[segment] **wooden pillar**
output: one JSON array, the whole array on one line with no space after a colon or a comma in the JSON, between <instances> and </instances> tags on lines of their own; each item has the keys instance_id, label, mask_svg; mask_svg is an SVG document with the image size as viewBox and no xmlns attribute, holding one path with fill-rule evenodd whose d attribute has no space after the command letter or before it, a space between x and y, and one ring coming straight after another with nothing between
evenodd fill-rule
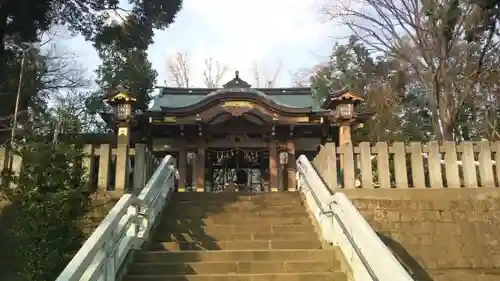
<instances>
[{"instance_id":1,"label":"wooden pillar","mask_svg":"<svg viewBox=\"0 0 500 281\"><path fill-rule=\"evenodd\" d=\"M118 193L124 193L127 191L129 182L129 156L128 151L129 153L130 132L130 128L129 124L120 124L118 128L117 147L117 152L115 178L115 191Z\"/></svg>"},{"instance_id":2,"label":"wooden pillar","mask_svg":"<svg viewBox=\"0 0 500 281\"><path fill-rule=\"evenodd\" d=\"M197 147L196 163L196 167L195 169L196 171L196 191L199 192L204 192L205 190L205 160L206 144L204 143Z\"/></svg>"},{"instance_id":3,"label":"wooden pillar","mask_svg":"<svg viewBox=\"0 0 500 281\"><path fill-rule=\"evenodd\" d=\"M179 173L178 190L180 192L184 192L186 187L187 169L187 152L185 144L183 145L182 145L179 151L178 160L178 169Z\"/></svg>"},{"instance_id":4,"label":"wooden pillar","mask_svg":"<svg viewBox=\"0 0 500 281\"><path fill-rule=\"evenodd\" d=\"M276 140L270 140L269 145L269 187L271 192L274 192L278 191L278 165L277 161L278 161L277 149L277 145Z\"/></svg>"},{"instance_id":5,"label":"wooden pillar","mask_svg":"<svg viewBox=\"0 0 500 281\"><path fill-rule=\"evenodd\" d=\"M295 146L295 142L292 140L288 140L287 144L288 156L287 172L288 186L288 191L296 191L296 167Z\"/></svg>"}]
</instances>

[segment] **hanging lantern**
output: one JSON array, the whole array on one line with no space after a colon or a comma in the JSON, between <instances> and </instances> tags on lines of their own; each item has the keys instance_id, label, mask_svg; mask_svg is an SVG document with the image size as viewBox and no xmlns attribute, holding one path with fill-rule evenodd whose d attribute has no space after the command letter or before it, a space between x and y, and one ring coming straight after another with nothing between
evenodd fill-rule
<instances>
[{"instance_id":1,"label":"hanging lantern","mask_svg":"<svg viewBox=\"0 0 500 281\"><path fill-rule=\"evenodd\" d=\"M187 157L187 163L189 164L193 164L194 162L194 158L195 160L196 156L195 152L189 151L191 152L187 152L186 159Z\"/></svg>"},{"instance_id":2,"label":"hanging lantern","mask_svg":"<svg viewBox=\"0 0 500 281\"><path fill-rule=\"evenodd\" d=\"M282 151L282 153L281 151L279 155L280 163L281 165L285 165L288 164L288 152L284 151Z\"/></svg>"}]
</instances>

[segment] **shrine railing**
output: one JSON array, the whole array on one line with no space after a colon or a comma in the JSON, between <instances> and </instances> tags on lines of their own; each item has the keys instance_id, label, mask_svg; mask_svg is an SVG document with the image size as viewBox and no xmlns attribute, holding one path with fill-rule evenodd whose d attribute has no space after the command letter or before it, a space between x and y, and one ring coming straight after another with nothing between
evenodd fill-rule
<instances>
[{"instance_id":1,"label":"shrine railing","mask_svg":"<svg viewBox=\"0 0 500 281\"><path fill-rule=\"evenodd\" d=\"M500 187L500 165L496 165L500 160L500 142L483 141L479 142L464 142L460 143L432 141L428 143L412 142L408 143L398 142L389 143L385 142L378 142L374 144L363 142L356 145L349 143L337 147L334 143L328 143L323 146L315 158L311 162L323 179L329 189L333 191L339 188L349 189L354 188L372 189L377 188L466 188L489 187Z\"/></svg>"},{"instance_id":2,"label":"shrine railing","mask_svg":"<svg viewBox=\"0 0 500 281\"><path fill-rule=\"evenodd\" d=\"M136 194L143 188L147 180L154 172L160 161L145 144L139 143L132 147L125 150L122 148L115 148L110 144L102 144L98 145L92 144L85 144L82 148L84 155L82 162L82 166L86 169L88 181L100 191L109 191L114 190L122 192L132 192ZM9 159L11 155L6 147L0 146L0 171L8 168ZM22 173L23 163L22 158L14 153L12 163L12 170L17 174ZM132 178L131 184L128 185L129 190L120 190L127 185L122 184ZM119 162L126 163L127 169L123 169L125 165L121 167L117 167ZM116 188L117 181L123 183ZM122 161L125 157L126 161Z\"/></svg>"},{"instance_id":3,"label":"shrine railing","mask_svg":"<svg viewBox=\"0 0 500 281\"><path fill-rule=\"evenodd\" d=\"M389 249L385 245L347 197L343 193L337 192L332 194L305 155L301 155L297 161L298 177L298 186L300 191L305 197L306 204L320 227L322 239L340 248L349 264L354 280L373 281L382 281L389 280L414 281Z\"/></svg>"},{"instance_id":4,"label":"shrine railing","mask_svg":"<svg viewBox=\"0 0 500 281\"><path fill-rule=\"evenodd\" d=\"M164 158L143 189L137 197L130 194L124 194L76 254L59 276L55 281L86 281L90 280L111 281L118 280L119 271L131 250L140 248L144 241L148 239L151 230L155 224L159 215L163 210L168 201L168 197L174 189L175 165L174 158L169 155Z\"/></svg>"}]
</instances>

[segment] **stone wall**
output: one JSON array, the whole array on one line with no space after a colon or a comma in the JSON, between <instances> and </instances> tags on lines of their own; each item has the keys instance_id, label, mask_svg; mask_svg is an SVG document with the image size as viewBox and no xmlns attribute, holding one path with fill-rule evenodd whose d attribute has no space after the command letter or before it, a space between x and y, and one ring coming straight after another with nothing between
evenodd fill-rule
<instances>
[{"instance_id":1,"label":"stone wall","mask_svg":"<svg viewBox=\"0 0 500 281\"><path fill-rule=\"evenodd\" d=\"M396 255L417 281L496 281L500 279L500 189L493 188L475 189L361 189L342 190L348 195L370 224L379 234L382 239Z\"/></svg>"}]
</instances>

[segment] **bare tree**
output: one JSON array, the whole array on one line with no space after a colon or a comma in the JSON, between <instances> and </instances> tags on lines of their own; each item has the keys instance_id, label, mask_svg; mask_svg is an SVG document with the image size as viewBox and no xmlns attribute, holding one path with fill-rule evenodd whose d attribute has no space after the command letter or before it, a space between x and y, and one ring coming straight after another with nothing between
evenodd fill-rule
<instances>
[{"instance_id":1,"label":"bare tree","mask_svg":"<svg viewBox=\"0 0 500 281\"><path fill-rule=\"evenodd\" d=\"M169 80L178 87L192 87L193 74L194 75L198 74L191 70L191 66L192 62L188 54L179 52L174 55L168 62ZM228 66L213 58L209 58L204 60L203 77L203 82L206 87L211 88L220 87L221 82L228 70Z\"/></svg>"},{"instance_id":2,"label":"bare tree","mask_svg":"<svg viewBox=\"0 0 500 281\"><path fill-rule=\"evenodd\" d=\"M305 87L310 86L311 82L311 76L315 74L318 70L318 66L313 68L301 68L296 71L290 72L290 75L292 79L292 85L296 87Z\"/></svg>"},{"instance_id":3,"label":"bare tree","mask_svg":"<svg viewBox=\"0 0 500 281\"><path fill-rule=\"evenodd\" d=\"M460 1L390 0L339 0L336 4L325 7L324 12L338 23L349 28L356 38L361 40L375 51L389 55L401 61L402 67L407 68L409 73L415 76L415 83L422 90L427 91L433 119L434 132L440 138L447 140L453 140L458 116L461 112L467 99L478 92L477 87L482 75L486 70L484 62L495 54L498 49L499 40L495 40L493 31L483 37L470 41L463 40L467 27L474 25L476 8L473 3Z\"/></svg>"},{"instance_id":4,"label":"bare tree","mask_svg":"<svg viewBox=\"0 0 500 281\"><path fill-rule=\"evenodd\" d=\"M169 79L178 87L191 87L190 80L192 74L190 67L190 61L187 53L177 52L173 57L168 60Z\"/></svg>"},{"instance_id":5,"label":"bare tree","mask_svg":"<svg viewBox=\"0 0 500 281\"><path fill-rule=\"evenodd\" d=\"M253 69L252 69L254 76L255 87L259 87L270 88L274 87L278 78L282 71L283 66L281 61L279 61L275 68L271 71L266 67L263 68L261 64L255 61L254 63L253 61Z\"/></svg>"},{"instance_id":6,"label":"bare tree","mask_svg":"<svg viewBox=\"0 0 500 281\"><path fill-rule=\"evenodd\" d=\"M4 134L12 129L12 122L14 119L14 109L17 96L16 88L21 84L19 95L19 105L18 122L23 126L28 125L36 115L45 114L55 96L65 94L70 91L78 91L90 86L91 82L85 75L83 68L79 65L77 56L66 48L64 48L59 40L68 38L62 29L54 28L44 33L45 40L40 44L40 56L26 56L26 61L24 65L22 81L18 79L21 68L12 67L15 73L6 89L0 86L0 98L2 102L0 106L0 134Z\"/></svg>"},{"instance_id":7,"label":"bare tree","mask_svg":"<svg viewBox=\"0 0 500 281\"><path fill-rule=\"evenodd\" d=\"M205 86L209 88L214 88L219 87L223 77L224 77L227 72L228 68L228 66L223 64L218 61L216 61L212 58L209 58L205 60L205 68L203 73Z\"/></svg>"}]
</instances>

